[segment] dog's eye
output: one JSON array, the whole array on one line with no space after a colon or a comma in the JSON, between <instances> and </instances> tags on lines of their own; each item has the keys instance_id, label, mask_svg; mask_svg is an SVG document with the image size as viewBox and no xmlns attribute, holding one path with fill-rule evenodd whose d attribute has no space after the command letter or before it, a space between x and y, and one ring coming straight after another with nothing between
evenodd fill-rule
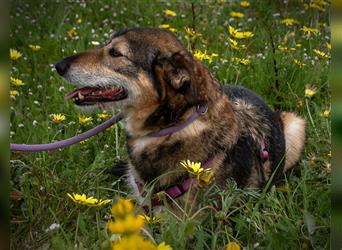
<instances>
[{"instance_id":1,"label":"dog's eye","mask_svg":"<svg viewBox=\"0 0 342 250\"><path fill-rule=\"evenodd\" d=\"M109 54L113 57L119 57L124 56L122 54L115 49L113 48L112 47L109 51Z\"/></svg>"}]
</instances>

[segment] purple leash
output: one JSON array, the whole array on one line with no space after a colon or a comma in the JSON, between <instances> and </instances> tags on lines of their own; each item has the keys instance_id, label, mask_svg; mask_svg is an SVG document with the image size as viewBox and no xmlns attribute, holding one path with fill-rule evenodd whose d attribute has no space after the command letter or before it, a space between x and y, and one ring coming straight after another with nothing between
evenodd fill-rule
<instances>
[{"instance_id":1,"label":"purple leash","mask_svg":"<svg viewBox=\"0 0 342 250\"><path fill-rule=\"evenodd\" d=\"M20 151L35 152L53 150L66 147L70 145L75 144L95 135L105 130L122 119L123 118L123 114L124 113L120 112L119 113L109 119L101 124L83 133L70 138L52 143L44 144L10 144L10 149L13 151Z\"/></svg>"},{"instance_id":2,"label":"purple leash","mask_svg":"<svg viewBox=\"0 0 342 250\"><path fill-rule=\"evenodd\" d=\"M53 150L66 147L80 142L101 132L112 126L123 118L123 113L119 111L119 113L112 117L106 121L90 130L76 136L63 140L52 143L44 144L10 144L10 150L14 151L18 151L35 152ZM148 136L155 137L161 137L178 131L186 127L190 124L200 116L205 114L208 109L208 105L202 106L197 106L195 112L186 120L184 122L174 126L163 129L159 131L150 133Z\"/></svg>"}]
</instances>

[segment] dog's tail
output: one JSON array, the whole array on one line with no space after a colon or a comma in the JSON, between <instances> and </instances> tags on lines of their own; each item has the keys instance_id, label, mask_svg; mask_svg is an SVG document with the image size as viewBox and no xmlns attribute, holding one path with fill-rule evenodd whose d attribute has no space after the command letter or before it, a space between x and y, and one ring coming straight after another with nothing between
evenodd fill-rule
<instances>
[{"instance_id":1,"label":"dog's tail","mask_svg":"<svg viewBox=\"0 0 342 250\"><path fill-rule=\"evenodd\" d=\"M304 145L305 141L305 121L299 117L295 114L290 112L282 112L280 116L283 123L284 130L285 142L286 147L284 172L288 170L293 167L296 162L298 161Z\"/></svg>"}]
</instances>

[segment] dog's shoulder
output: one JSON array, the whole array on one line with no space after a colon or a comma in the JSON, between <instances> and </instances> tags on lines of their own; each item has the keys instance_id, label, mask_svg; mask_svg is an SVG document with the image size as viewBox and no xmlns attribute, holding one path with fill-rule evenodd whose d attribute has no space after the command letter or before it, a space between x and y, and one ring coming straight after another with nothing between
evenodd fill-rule
<instances>
[{"instance_id":1,"label":"dog's shoulder","mask_svg":"<svg viewBox=\"0 0 342 250\"><path fill-rule=\"evenodd\" d=\"M231 101L235 102L238 101L242 101L260 110L261 112L269 114L273 113L271 109L269 107L259 95L252 91L242 86L238 85L223 85L222 88L224 92L228 97Z\"/></svg>"}]
</instances>

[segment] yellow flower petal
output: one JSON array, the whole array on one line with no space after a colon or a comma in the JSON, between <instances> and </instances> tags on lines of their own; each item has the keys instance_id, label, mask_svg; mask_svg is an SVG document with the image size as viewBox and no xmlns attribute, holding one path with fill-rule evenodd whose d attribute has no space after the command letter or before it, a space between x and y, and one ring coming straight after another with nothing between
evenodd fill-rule
<instances>
[{"instance_id":1,"label":"yellow flower petal","mask_svg":"<svg viewBox=\"0 0 342 250\"><path fill-rule=\"evenodd\" d=\"M132 204L131 200L121 198L112 206L111 211L112 215L116 217L123 217L129 214L133 213L134 207L133 202Z\"/></svg>"},{"instance_id":2,"label":"yellow flower petal","mask_svg":"<svg viewBox=\"0 0 342 250\"><path fill-rule=\"evenodd\" d=\"M22 58L22 53L15 49L10 49L10 59L13 60L18 60L21 56Z\"/></svg>"},{"instance_id":3,"label":"yellow flower petal","mask_svg":"<svg viewBox=\"0 0 342 250\"><path fill-rule=\"evenodd\" d=\"M279 23L284 24L287 26L291 26L297 24L299 24L299 21L295 19L291 18L286 18L282 20L281 21L281 22Z\"/></svg>"},{"instance_id":4,"label":"yellow flower petal","mask_svg":"<svg viewBox=\"0 0 342 250\"><path fill-rule=\"evenodd\" d=\"M157 249L155 250L172 250L172 247L168 245L167 246L165 242L161 242L157 247Z\"/></svg>"},{"instance_id":5,"label":"yellow flower petal","mask_svg":"<svg viewBox=\"0 0 342 250\"><path fill-rule=\"evenodd\" d=\"M107 226L110 232L114 234L133 233L137 232L143 227L144 223L144 219L138 216L135 216L131 214L129 215L128 215L123 218L117 219L108 223Z\"/></svg>"},{"instance_id":6,"label":"yellow flower petal","mask_svg":"<svg viewBox=\"0 0 342 250\"><path fill-rule=\"evenodd\" d=\"M316 34L320 31L317 29L305 26L304 26L300 29L305 35L310 36L312 35L310 34L314 35L318 35Z\"/></svg>"},{"instance_id":7,"label":"yellow flower petal","mask_svg":"<svg viewBox=\"0 0 342 250\"><path fill-rule=\"evenodd\" d=\"M82 205L86 205L96 207L102 206L107 204L111 202L111 200L107 199L97 199L93 197L92 196L88 197L84 194L74 194L76 193L71 194L67 193L67 196L74 202Z\"/></svg>"},{"instance_id":8,"label":"yellow flower petal","mask_svg":"<svg viewBox=\"0 0 342 250\"><path fill-rule=\"evenodd\" d=\"M231 11L230 14L231 17L239 18L243 18L244 16L244 14L240 12Z\"/></svg>"},{"instance_id":9,"label":"yellow flower petal","mask_svg":"<svg viewBox=\"0 0 342 250\"><path fill-rule=\"evenodd\" d=\"M75 28L71 28L68 32L67 30L67 35L72 38L76 36L77 36L77 32Z\"/></svg>"},{"instance_id":10,"label":"yellow flower petal","mask_svg":"<svg viewBox=\"0 0 342 250\"><path fill-rule=\"evenodd\" d=\"M19 92L16 90L10 90L10 97L14 98L15 97L19 95Z\"/></svg>"},{"instance_id":11,"label":"yellow flower petal","mask_svg":"<svg viewBox=\"0 0 342 250\"><path fill-rule=\"evenodd\" d=\"M241 6L246 8L250 6L250 2L246 1L241 1L240 3L240 7Z\"/></svg>"},{"instance_id":12,"label":"yellow flower petal","mask_svg":"<svg viewBox=\"0 0 342 250\"><path fill-rule=\"evenodd\" d=\"M91 122L93 119L92 117L79 116L78 119L79 117L79 123L84 124Z\"/></svg>"},{"instance_id":13,"label":"yellow flower petal","mask_svg":"<svg viewBox=\"0 0 342 250\"><path fill-rule=\"evenodd\" d=\"M171 10L167 9L162 12L167 16L172 16L172 17L176 16L176 12L175 12Z\"/></svg>"},{"instance_id":14,"label":"yellow flower petal","mask_svg":"<svg viewBox=\"0 0 342 250\"><path fill-rule=\"evenodd\" d=\"M313 97L317 92L317 88L315 86L307 85L305 87L305 96L309 98Z\"/></svg>"},{"instance_id":15,"label":"yellow flower petal","mask_svg":"<svg viewBox=\"0 0 342 250\"><path fill-rule=\"evenodd\" d=\"M241 248L239 244L235 242L229 242L226 246L226 250L241 250Z\"/></svg>"},{"instance_id":16,"label":"yellow flower petal","mask_svg":"<svg viewBox=\"0 0 342 250\"><path fill-rule=\"evenodd\" d=\"M234 57L232 58L232 62L234 62L244 65L248 65L250 62L250 60L246 58L242 58Z\"/></svg>"},{"instance_id":17,"label":"yellow flower petal","mask_svg":"<svg viewBox=\"0 0 342 250\"><path fill-rule=\"evenodd\" d=\"M330 59L331 57L330 55L326 53L316 49L313 49L313 51L319 58L324 59Z\"/></svg>"},{"instance_id":18,"label":"yellow flower petal","mask_svg":"<svg viewBox=\"0 0 342 250\"><path fill-rule=\"evenodd\" d=\"M232 26L230 26L229 25L228 30L231 36L237 39L244 39L253 37L255 35L252 32L248 31L243 32L239 31Z\"/></svg>"},{"instance_id":19,"label":"yellow flower petal","mask_svg":"<svg viewBox=\"0 0 342 250\"><path fill-rule=\"evenodd\" d=\"M10 77L10 83L17 87L19 87L25 85L22 80L16 78Z\"/></svg>"},{"instance_id":20,"label":"yellow flower petal","mask_svg":"<svg viewBox=\"0 0 342 250\"><path fill-rule=\"evenodd\" d=\"M27 45L34 51L39 51L41 48L42 47L38 45L34 45L30 44L31 45Z\"/></svg>"},{"instance_id":21,"label":"yellow flower petal","mask_svg":"<svg viewBox=\"0 0 342 250\"><path fill-rule=\"evenodd\" d=\"M156 250L156 246L149 240L144 239L141 235L135 234L131 234L133 235L125 235L125 236L121 238L121 240L112 244L112 250Z\"/></svg>"},{"instance_id":22,"label":"yellow flower petal","mask_svg":"<svg viewBox=\"0 0 342 250\"><path fill-rule=\"evenodd\" d=\"M66 119L65 115L59 114L53 114L52 117L52 122L54 123L58 123L64 121Z\"/></svg>"}]
</instances>

